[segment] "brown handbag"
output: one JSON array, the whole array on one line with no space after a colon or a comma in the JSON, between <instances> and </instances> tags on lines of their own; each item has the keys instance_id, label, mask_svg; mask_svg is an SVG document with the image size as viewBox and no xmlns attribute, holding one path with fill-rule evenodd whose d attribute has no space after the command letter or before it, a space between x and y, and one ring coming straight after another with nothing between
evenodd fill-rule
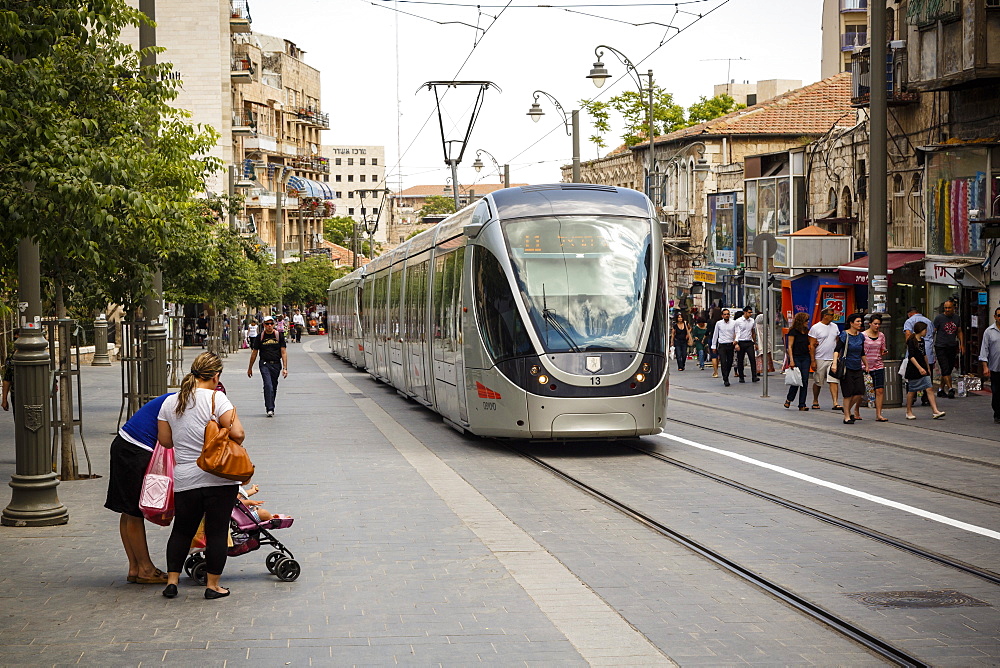
<instances>
[{"instance_id":1,"label":"brown handbag","mask_svg":"<svg viewBox=\"0 0 1000 668\"><path fill-rule=\"evenodd\" d=\"M197 461L199 468L216 476L230 480L246 483L250 481L254 473L255 468L248 454L243 446L229 439L230 428L222 427L215 416L215 392L213 392L212 401L212 419L206 424L203 450Z\"/></svg>"}]
</instances>

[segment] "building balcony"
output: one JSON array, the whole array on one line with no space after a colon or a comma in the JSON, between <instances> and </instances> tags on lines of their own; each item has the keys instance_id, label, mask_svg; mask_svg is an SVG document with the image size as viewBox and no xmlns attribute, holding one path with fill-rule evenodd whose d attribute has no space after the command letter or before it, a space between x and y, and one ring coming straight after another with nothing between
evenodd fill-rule
<instances>
[{"instance_id":1,"label":"building balcony","mask_svg":"<svg viewBox=\"0 0 1000 668\"><path fill-rule=\"evenodd\" d=\"M247 57L238 56L231 59L231 79L232 83L237 84L252 83L253 77L255 71L251 60Z\"/></svg>"},{"instance_id":2,"label":"building balcony","mask_svg":"<svg viewBox=\"0 0 1000 668\"><path fill-rule=\"evenodd\" d=\"M840 39L841 51L850 51L867 46L868 42L868 37L867 32L853 32L841 34Z\"/></svg>"},{"instance_id":3,"label":"building balcony","mask_svg":"<svg viewBox=\"0 0 1000 668\"><path fill-rule=\"evenodd\" d=\"M329 114L320 112L319 110L311 108L300 108L296 114L296 118L301 122L323 129L329 129Z\"/></svg>"},{"instance_id":4,"label":"building balcony","mask_svg":"<svg viewBox=\"0 0 1000 668\"><path fill-rule=\"evenodd\" d=\"M275 208L277 203L276 192L260 189L254 189L248 191L246 195L245 204L246 208L260 208L264 209ZM286 196L282 196L282 204L283 208L297 208L299 205L299 198Z\"/></svg>"},{"instance_id":5,"label":"building balcony","mask_svg":"<svg viewBox=\"0 0 1000 668\"><path fill-rule=\"evenodd\" d=\"M889 106L897 106L909 104L918 101L918 93L908 90L907 79L907 57L905 43L901 41L893 42L886 53L885 63L886 71L886 99ZM866 107L870 104L871 70L870 49L866 48L864 50L854 53L851 58L852 88L852 105L856 107Z\"/></svg>"},{"instance_id":6,"label":"building balcony","mask_svg":"<svg viewBox=\"0 0 1000 668\"><path fill-rule=\"evenodd\" d=\"M230 0L231 7L230 18L230 32L234 34L237 33L248 33L252 31L251 26L252 21L249 10L249 0Z\"/></svg>"},{"instance_id":7,"label":"building balcony","mask_svg":"<svg viewBox=\"0 0 1000 668\"><path fill-rule=\"evenodd\" d=\"M256 133L257 125L257 119L256 114L245 110L243 113L233 113L232 134L235 136L252 136Z\"/></svg>"},{"instance_id":8,"label":"building balcony","mask_svg":"<svg viewBox=\"0 0 1000 668\"><path fill-rule=\"evenodd\" d=\"M676 214L663 211L660 211L658 215L664 242L679 243L690 243L691 239L691 224L690 219L686 215L683 219Z\"/></svg>"},{"instance_id":9,"label":"building balcony","mask_svg":"<svg viewBox=\"0 0 1000 668\"><path fill-rule=\"evenodd\" d=\"M868 0L840 0L840 13L861 12L867 12L868 8Z\"/></svg>"},{"instance_id":10,"label":"building balcony","mask_svg":"<svg viewBox=\"0 0 1000 668\"><path fill-rule=\"evenodd\" d=\"M311 157L313 158L293 158L287 164L293 168L296 169L321 173L330 173L329 158Z\"/></svg>"},{"instance_id":11,"label":"building balcony","mask_svg":"<svg viewBox=\"0 0 1000 668\"><path fill-rule=\"evenodd\" d=\"M244 150L251 151L258 151L270 153L277 153L277 140L273 137L258 134L243 141Z\"/></svg>"}]
</instances>

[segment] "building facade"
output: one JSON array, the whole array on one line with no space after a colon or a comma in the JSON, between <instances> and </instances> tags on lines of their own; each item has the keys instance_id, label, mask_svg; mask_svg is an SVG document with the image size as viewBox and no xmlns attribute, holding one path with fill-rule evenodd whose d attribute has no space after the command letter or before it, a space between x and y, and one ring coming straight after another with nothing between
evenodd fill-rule
<instances>
[{"instance_id":1,"label":"building facade","mask_svg":"<svg viewBox=\"0 0 1000 668\"><path fill-rule=\"evenodd\" d=\"M442 197L453 200L453 192L450 184L442 185L422 185L414 186L392 194L390 198L390 215L387 227L387 245L392 249L414 234L435 225L441 218L433 218L425 222L418 214L430 197ZM459 208L466 206L482 196L503 188L503 185L480 183L467 186L459 185ZM511 184L511 188L528 184Z\"/></svg>"},{"instance_id":2,"label":"building facade","mask_svg":"<svg viewBox=\"0 0 1000 668\"><path fill-rule=\"evenodd\" d=\"M850 70L851 56L855 49L864 47L868 42L868 10L869 0L823 0L822 17L821 61L821 77L825 79L838 73Z\"/></svg>"},{"instance_id":3,"label":"building facade","mask_svg":"<svg viewBox=\"0 0 1000 668\"><path fill-rule=\"evenodd\" d=\"M337 215L350 217L360 224L374 227L374 238L377 243L385 244L388 238L386 229L388 217L384 210L388 201L387 185L385 181L385 146L347 145L323 145L321 152L330 165L330 173L323 177L333 192L333 201Z\"/></svg>"}]
</instances>

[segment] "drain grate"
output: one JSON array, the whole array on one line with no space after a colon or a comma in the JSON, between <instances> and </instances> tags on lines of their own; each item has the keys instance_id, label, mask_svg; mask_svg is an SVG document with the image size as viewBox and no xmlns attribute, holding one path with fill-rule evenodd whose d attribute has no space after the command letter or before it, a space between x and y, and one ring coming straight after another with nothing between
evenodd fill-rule
<instances>
[{"instance_id":1,"label":"drain grate","mask_svg":"<svg viewBox=\"0 0 1000 668\"><path fill-rule=\"evenodd\" d=\"M906 591L884 592L866 592L845 594L850 598L873 609L886 608L933 608L956 607L991 607L991 604L954 590L939 590L937 591Z\"/></svg>"}]
</instances>

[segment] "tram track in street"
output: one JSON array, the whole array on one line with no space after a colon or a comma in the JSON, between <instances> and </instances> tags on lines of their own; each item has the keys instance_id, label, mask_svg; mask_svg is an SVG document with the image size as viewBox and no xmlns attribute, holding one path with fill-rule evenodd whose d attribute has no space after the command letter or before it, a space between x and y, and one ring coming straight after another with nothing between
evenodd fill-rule
<instances>
[{"instance_id":1,"label":"tram track in street","mask_svg":"<svg viewBox=\"0 0 1000 668\"><path fill-rule=\"evenodd\" d=\"M710 427L673 418L667 418L669 422L673 422L688 427L725 436L732 439L797 455L821 462L868 474L892 481L914 486L925 490L948 495L960 499L1000 508L1000 501L986 498L959 491L877 470L789 447L768 442ZM956 458L965 463L971 463L1000 468L992 463L966 459Z\"/></svg>"},{"instance_id":2,"label":"tram track in street","mask_svg":"<svg viewBox=\"0 0 1000 668\"><path fill-rule=\"evenodd\" d=\"M660 453L629 445L633 450L686 471L800 513L836 527L890 546L940 565L949 567L985 580L993 584L1000 585L1000 574L949 557L920 547L866 527L758 489L675 459Z\"/></svg>"},{"instance_id":3,"label":"tram track in street","mask_svg":"<svg viewBox=\"0 0 1000 668\"><path fill-rule=\"evenodd\" d=\"M924 666L928 664L897 647L772 580L768 579L711 548L673 529L619 500L601 491L540 458L512 445L508 445L511 451L539 466L570 485L595 498L640 524L694 552L719 567L760 589L837 633L852 640L877 655L899 666Z\"/></svg>"}]
</instances>

